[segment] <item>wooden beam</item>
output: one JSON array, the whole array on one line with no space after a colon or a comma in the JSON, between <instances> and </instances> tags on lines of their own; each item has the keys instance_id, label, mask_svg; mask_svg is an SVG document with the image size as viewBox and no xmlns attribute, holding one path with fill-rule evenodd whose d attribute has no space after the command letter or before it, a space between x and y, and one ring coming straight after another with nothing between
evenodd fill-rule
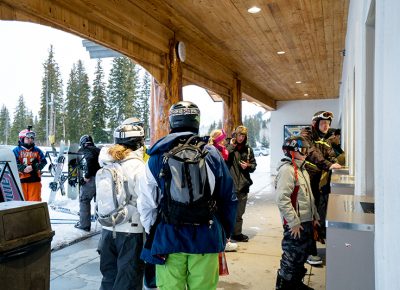
<instances>
[{"instance_id":1,"label":"wooden beam","mask_svg":"<svg viewBox=\"0 0 400 290\"><path fill-rule=\"evenodd\" d=\"M223 108L223 126L225 131L230 135L237 126L242 124L242 118L241 113L242 109L241 102L242 98L241 87L241 81L235 77L233 84L233 88L231 92L231 97L223 97L224 101Z\"/></svg>"},{"instance_id":2,"label":"wooden beam","mask_svg":"<svg viewBox=\"0 0 400 290\"><path fill-rule=\"evenodd\" d=\"M165 60L164 71L162 79L162 83L158 83L155 79L152 83L151 96L151 102L152 106L150 120L151 118L151 144L153 144L159 139L167 135L170 131L169 122L169 110L172 105L182 100L183 99L182 90L182 69L181 62L177 56L176 47L176 40L171 38L169 46L169 53L165 55Z\"/></svg>"},{"instance_id":3,"label":"wooden beam","mask_svg":"<svg viewBox=\"0 0 400 290\"><path fill-rule=\"evenodd\" d=\"M183 85L196 85L208 90L210 90L219 95L223 95L227 97L230 95L231 88L226 86L225 84L221 84L209 78L204 76L201 73L193 71L191 67L187 66L183 68Z\"/></svg>"},{"instance_id":4,"label":"wooden beam","mask_svg":"<svg viewBox=\"0 0 400 290\"><path fill-rule=\"evenodd\" d=\"M242 81L242 90L245 94L250 96L252 98L256 99L257 101L262 103L264 107L265 107L269 110L276 110L276 101L251 84L250 82L246 81Z\"/></svg>"}]
</instances>

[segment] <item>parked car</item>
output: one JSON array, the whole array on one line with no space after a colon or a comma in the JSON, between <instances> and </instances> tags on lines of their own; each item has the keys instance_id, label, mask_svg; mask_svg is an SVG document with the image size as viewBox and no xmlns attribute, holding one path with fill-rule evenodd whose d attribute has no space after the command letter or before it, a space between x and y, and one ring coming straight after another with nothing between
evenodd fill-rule
<instances>
[{"instance_id":1,"label":"parked car","mask_svg":"<svg viewBox=\"0 0 400 290\"><path fill-rule=\"evenodd\" d=\"M261 147L255 147L257 148L253 148L254 155L257 156L265 156L269 155L270 151L270 149L269 148Z\"/></svg>"}]
</instances>

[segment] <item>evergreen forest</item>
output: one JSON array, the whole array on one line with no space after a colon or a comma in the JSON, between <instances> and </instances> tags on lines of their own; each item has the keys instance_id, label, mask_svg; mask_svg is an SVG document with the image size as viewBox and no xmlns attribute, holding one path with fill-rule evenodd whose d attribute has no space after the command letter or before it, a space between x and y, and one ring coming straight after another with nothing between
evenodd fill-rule
<instances>
[{"instance_id":1,"label":"evergreen forest","mask_svg":"<svg viewBox=\"0 0 400 290\"><path fill-rule=\"evenodd\" d=\"M101 59L97 61L92 83L89 83L89 77L82 61L78 60L73 65L66 84L62 78L59 67L54 56L54 48L50 46L47 59L43 63L44 71L41 82L40 107L37 117L27 108L23 95L19 96L17 106L12 115L5 105L0 108L0 144L14 145L18 139L18 133L30 125L36 133L35 144L41 146L58 145L61 140L70 140L71 144L78 143L81 136L85 134L92 135L96 144L113 143L112 131L124 120L131 117L136 117L144 123L145 127L149 129L151 76L142 68L126 57L118 57L113 59L108 78L106 81ZM243 122L248 129L249 134L248 139L250 146L255 147L260 144L269 148L268 128L270 121L262 118L263 114L260 112L253 116L245 116ZM211 124L206 134L217 128L222 128L222 120ZM150 130L146 130L146 140L150 135Z\"/></svg>"}]
</instances>

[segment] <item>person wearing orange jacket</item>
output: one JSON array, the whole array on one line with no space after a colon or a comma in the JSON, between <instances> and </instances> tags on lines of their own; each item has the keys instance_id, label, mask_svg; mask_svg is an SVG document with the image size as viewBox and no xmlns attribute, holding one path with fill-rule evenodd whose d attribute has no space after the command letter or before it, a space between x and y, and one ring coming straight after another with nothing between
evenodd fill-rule
<instances>
[{"instance_id":1,"label":"person wearing orange jacket","mask_svg":"<svg viewBox=\"0 0 400 290\"><path fill-rule=\"evenodd\" d=\"M13 152L16 158L18 170L25 201L41 201L41 171L47 163L46 159L41 149L35 146L34 140L36 135L35 132L28 129L24 129L19 134L18 146L13 149Z\"/></svg>"}]
</instances>

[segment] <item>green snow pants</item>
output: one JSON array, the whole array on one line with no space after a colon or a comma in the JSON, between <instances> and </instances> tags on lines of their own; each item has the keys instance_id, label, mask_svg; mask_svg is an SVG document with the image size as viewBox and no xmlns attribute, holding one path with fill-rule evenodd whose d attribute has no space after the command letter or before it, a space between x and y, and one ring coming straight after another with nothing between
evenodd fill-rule
<instances>
[{"instance_id":1,"label":"green snow pants","mask_svg":"<svg viewBox=\"0 0 400 290\"><path fill-rule=\"evenodd\" d=\"M156 265L156 275L157 287L161 290L212 290L217 288L217 286L219 275L219 270L218 253L204 254L196 254L176 253L174 254L169 254L165 265Z\"/></svg>"}]
</instances>

